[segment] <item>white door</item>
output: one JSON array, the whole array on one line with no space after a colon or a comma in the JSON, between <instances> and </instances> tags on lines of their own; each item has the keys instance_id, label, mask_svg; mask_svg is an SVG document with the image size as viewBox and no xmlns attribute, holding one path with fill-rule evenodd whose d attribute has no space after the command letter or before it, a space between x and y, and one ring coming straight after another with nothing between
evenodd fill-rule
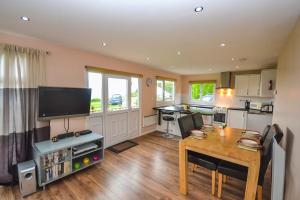
<instances>
[{"instance_id":1,"label":"white door","mask_svg":"<svg viewBox=\"0 0 300 200\"><path fill-rule=\"evenodd\" d=\"M252 74L250 75L249 75L248 92L248 96L259 96L260 94L260 74Z\"/></svg>"},{"instance_id":2,"label":"white door","mask_svg":"<svg viewBox=\"0 0 300 200\"><path fill-rule=\"evenodd\" d=\"M93 112L89 118L87 127L93 131L100 132L104 135L105 143L106 147L119 143L126 140L134 138L139 136L141 131L140 118L140 80L139 78L124 76L103 74L95 72L89 72L88 77L89 87L92 88L92 95L91 110Z\"/></svg>"},{"instance_id":3,"label":"white door","mask_svg":"<svg viewBox=\"0 0 300 200\"><path fill-rule=\"evenodd\" d=\"M247 111L235 110L228 110L228 114L227 123L228 127L233 128L235 128L246 129Z\"/></svg>"},{"instance_id":4,"label":"white door","mask_svg":"<svg viewBox=\"0 0 300 200\"><path fill-rule=\"evenodd\" d=\"M236 96L247 96L248 94L248 75L236 75L235 78L235 90Z\"/></svg>"}]
</instances>

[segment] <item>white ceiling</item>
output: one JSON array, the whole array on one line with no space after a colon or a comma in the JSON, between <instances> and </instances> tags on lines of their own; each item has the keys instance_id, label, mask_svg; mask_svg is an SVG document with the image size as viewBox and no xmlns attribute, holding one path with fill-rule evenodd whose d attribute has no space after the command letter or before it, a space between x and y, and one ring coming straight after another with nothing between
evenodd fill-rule
<instances>
[{"instance_id":1,"label":"white ceiling","mask_svg":"<svg viewBox=\"0 0 300 200\"><path fill-rule=\"evenodd\" d=\"M0 30L24 34L64 45L107 55L144 64L180 74L208 73L232 70L236 70L237 64L240 70L261 68L272 63L276 63L277 57L296 21L300 13L300 0L174 0L60 0L0 0ZM201 13L195 13L194 8L202 5L205 10ZM20 20L21 16L29 16L31 20L28 24ZM237 58L247 58L245 62L240 62ZM218 47L222 42L226 43L226 47ZM106 42L107 46L103 47L101 42ZM179 50L182 55L176 55ZM234 57L234 62L230 59Z\"/></svg>"}]
</instances>

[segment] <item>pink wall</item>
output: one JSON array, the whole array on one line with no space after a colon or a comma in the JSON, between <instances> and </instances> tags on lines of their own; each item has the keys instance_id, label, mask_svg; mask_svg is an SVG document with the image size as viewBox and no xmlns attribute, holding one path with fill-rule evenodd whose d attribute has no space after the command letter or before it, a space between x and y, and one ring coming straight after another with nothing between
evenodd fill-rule
<instances>
[{"instance_id":1,"label":"pink wall","mask_svg":"<svg viewBox=\"0 0 300 200\"><path fill-rule=\"evenodd\" d=\"M278 123L281 128L284 132L284 136L283 145L286 151L286 165L285 198L286 200L293 199L299 199L300 193L300 173L299 175L300 167L300 161L299 157L300 149L300 126L299 119L300 109L299 105L300 93L300 86L299 82L300 74L300 17L296 26L289 38L279 57L278 63L277 80L276 86L277 90L277 94L275 97L273 123Z\"/></svg>"},{"instance_id":2,"label":"pink wall","mask_svg":"<svg viewBox=\"0 0 300 200\"><path fill-rule=\"evenodd\" d=\"M5 43L13 44L21 46L34 48L49 51L50 53L47 58L46 68L47 74L47 82L49 86L85 87L86 87L85 72L85 65L100 67L128 72L143 74L142 93L142 116L152 114L153 112L152 108L155 107L156 101L156 95L155 78L157 75L177 79L176 86L176 93L181 94L181 78L179 75L152 68L144 65L128 61L118 59L90 52L65 47L58 44L52 43L34 38L15 34L0 32L0 42ZM70 120L70 124L73 130L85 129L85 118L78 118ZM55 120L51 122L51 134L54 135L60 132L63 132L62 120ZM153 83L151 87L147 87L145 83L146 78L153 78ZM142 132L147 132L155 127L148 127L143 128Z\"/></svg>"}]
</instances>

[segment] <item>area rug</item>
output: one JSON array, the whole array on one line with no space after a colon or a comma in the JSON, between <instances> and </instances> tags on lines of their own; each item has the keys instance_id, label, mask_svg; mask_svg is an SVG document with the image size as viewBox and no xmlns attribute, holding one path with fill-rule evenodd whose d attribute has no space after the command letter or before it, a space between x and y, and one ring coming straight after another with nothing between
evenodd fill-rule
<instances>
[{"instance_id":1,"label":"area rug","mask_svg":"<svg viewBox=\"0 0 300 200\"><path fill-rule=\"evenodd\" d=\"M138 145L138 144L132 141L128 140L120 143L107 148L109 150L115 153L120 153L133 147L137 145Z\"/></svg>"}]
</instances>

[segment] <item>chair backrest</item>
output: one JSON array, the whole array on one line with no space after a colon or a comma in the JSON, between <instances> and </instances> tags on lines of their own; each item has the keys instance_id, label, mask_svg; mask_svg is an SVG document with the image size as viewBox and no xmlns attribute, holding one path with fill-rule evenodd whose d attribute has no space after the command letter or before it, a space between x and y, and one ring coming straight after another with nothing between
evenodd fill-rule
<instances>
[{"instance_id":1,"label":"chair backrest","mask_svg":"<svg viewBox=\"0 0 300 200\"><path fill-rule=\"evenodd\" d=\"M203 122L202 114L198 112L199 113L196 113L192 114L193 122L196 129L201 129L204 123Z\"/></svg>"},{"instance_id":2,"label":"chair backrest","mask_svg":"<svg viewBox=\"0 0 300 200\"><path fill-rule=\"evenodd\" d=\"M265 140L270 130L271 126L269 125L267 125L263 131L261 135L262 136L261 141L261 143L262 145Z\"/></svg>"},{"instance_id":3,"label":"chair backrest","mask_svg":"<svg viewBox=\"0 0 300 200\"><path fill-rule=\"evenodd\" d=\"M283 133L277 124L275 124L271 126L270 130L265 139L263 143L263 150L261 160L260 172L259 177L258 184L262 186L263 185L264 177L270 161L272 157L272 152L273 136L279 144L283 136Z\"/></svg>"},{"instance_id":4,"label":"chair backrest","mask_svg":"<svg viewBox=\"0 0 300 200\"><path fill-rule=\"evenodd\" d=\"M186 137L190 136L191 132L191 130L195 129L195 128L193 120L192 115L188 115L178 118L178 121L181 133L182 139L186 138Z\"/></svg>"},{"instance_id":5,"label":"chair backrest","mask_svg":"<svg viewBox=\"0 0 300 200\"><path fill-rule=\"evenodd\" d=\"M276 133L275 138L278 144L280 143L283 136L283 133L281 129L278 124L275 124L273 125L276 130L277 135Z\"/></svg>"}]
</instances>

